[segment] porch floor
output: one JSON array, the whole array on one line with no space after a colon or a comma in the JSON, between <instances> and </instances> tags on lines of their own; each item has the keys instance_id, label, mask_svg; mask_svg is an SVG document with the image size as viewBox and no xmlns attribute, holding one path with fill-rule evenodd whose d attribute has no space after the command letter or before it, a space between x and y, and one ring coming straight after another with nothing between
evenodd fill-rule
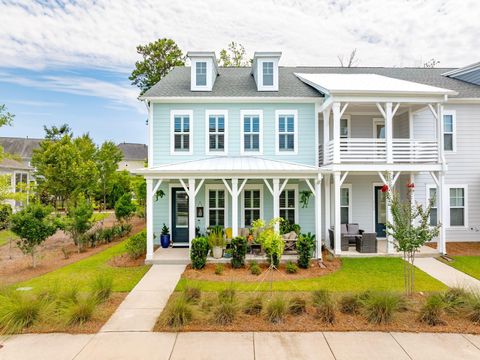
<instances>
[{"instance_id":1,"label":"porch floor","mask_svg":"<svg viewBox=\"0 0 480 360\"><path fill-rule=\"evenodd\" d=\"M403 254L399 252L394 252L390 254L387 254L387 240L381 238L378 242L377 253L360 253L356 251L355 247L349 247L349 251L342 251L340 256L345 257L363 257L382 256L397 257L401 257ZM416 254L417 257L434 257L439 256L439 252L431 247L427 246L421 246L419 253Z\"/></svg>"}]
</instances>

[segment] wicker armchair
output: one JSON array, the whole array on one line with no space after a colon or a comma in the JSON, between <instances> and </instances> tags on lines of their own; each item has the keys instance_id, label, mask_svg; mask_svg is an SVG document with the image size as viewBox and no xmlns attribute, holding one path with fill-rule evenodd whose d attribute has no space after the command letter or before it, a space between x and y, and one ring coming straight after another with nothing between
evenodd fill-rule
<instances>
[{"instance_id":1,"label":"wicker armchair","mask_svg":"<svg viewBox=\"0 0 480 360\"><path fill-rule=\"evenodd\" d=\"M377 234L375 233L366 233L364 232L361 237L357 237L356 240L356 250L361 253L376 253L377 251Z\"/></svg>"}]
</instances>

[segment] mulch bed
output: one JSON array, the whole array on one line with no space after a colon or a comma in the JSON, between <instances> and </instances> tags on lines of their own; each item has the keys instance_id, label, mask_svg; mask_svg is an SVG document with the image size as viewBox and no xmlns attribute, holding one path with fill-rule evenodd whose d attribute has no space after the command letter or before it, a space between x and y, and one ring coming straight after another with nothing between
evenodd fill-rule
<instances>
[{"instance_id":1,"label":"mulch bed","mask_svg":"<svg viewBox=\"0 0 480 360\"><path fill-rule=\"evenodd\" d=\"M11 250L9 244L0 247L0 286L3 286L31 279L93 255L115 245L124 238L115 241L107 244L102 244L93 248L87 247L83 253L78 253L77 248L70 237L61 230L49 238L38 248L37 261L37 266L35 269L31 267L31 256L25 256L14 244ZM133 225L132 234L140 231L145 227L144 219L134 218L129 222ZM115 221L115 217L113 214L102 222L104 226L108 227L113 225ZM69 257L65 259L64 250L68 253Z\"/></svg>"},{"instance_id":2,"label":"mulch bed","mask_svg":"<svg viewBox=\"0 0 480 360\"><path fill-rule=\"evenodd\" d=\"M135 267L140 266L145 264L145 257L141 257L137 259L133 259L127 254L121 254L123 255L116 256L111 259L108 263L110 266L117 267Z\"/></svg>"},{"instance_id":3,"label":"mulch bed","mask_svg":"<svg viewBox=\"0 0 480 360\"><path fill-rule=\"evenodd\" d=\"M480 256L480 242L446 242L447 250L447 254L451 256ZM427 243L426 245L432 248L437 249L437 243Z\"/></svg>"},{"instance_id":4,"label":"mulch bed","mask_svg":"<svg viewBox=\"0 0 480 360\"><path fill-rule=\"evenodd\" d=\"M194 313L192 322L180 328L172 328L164 324L163 318L164 314L161 315L155 326L154 331L165 332L179 331L181 332L202 331L231 332L266 331L270 332L283 331L299 332L328 331L344 331L421 332L464 333L480 334L480 325L476 325L467 319L457 316L445 315L442 319L446 321L446 325L431 326L418 321L418 310L423 302L423 295L417 293L409 302L409 310L395 313L393 321L388 324L375 325L368 322L364 316L344 314L337 310L335 314L336 319L334 324L326 324L316 317L316 311L311 304L311 295L307 293L291 293L281 292L286 299L292 296L303 296L309 305L305 314L297 316L287 315L281 323L273 324L266 319L264 313L257 315L247 315L242 312L241 307L246 297L254 295L254 293L238 293L239 310L233 323L229 325L218 325L212 319L213 307L210 311L202 310L201 302L209 298L214 302L216 298L216 293L203 293L199 305L193 305ZM270 293L264 293L264 309L270 297ZM169 303L182 293L175 292L171 297Z\"/></svg>"},{"instance_id":5,"label":"mulch bed","mask_svg":"<svg viewBox=\"0 0 480 360\"><path fill-rule=\"evenodd\" d=\"M216 264L208 263L203 270L195 270L189 264L182 275L183 278L195 280L223 281L228 282L233 281L258 282L262 275L252 275L247 265L245 268L233 269L230 264L224 264L224 270L222 275L216 275L215 270ZM295 280L319 277L339 270L341 266L341 262L339 258L332 258L334 259L324 261L325 268L320 267L317 262L313 261L309 269L298 269L297 273L292 274L288 274L285 269L285 264L280 264L279 271L272 271L267 275L267 279L275 281L284 280ZM263 263L258 264L262 268L262 273L267 270L269 264Z\"/></svg>"}]
</instances>

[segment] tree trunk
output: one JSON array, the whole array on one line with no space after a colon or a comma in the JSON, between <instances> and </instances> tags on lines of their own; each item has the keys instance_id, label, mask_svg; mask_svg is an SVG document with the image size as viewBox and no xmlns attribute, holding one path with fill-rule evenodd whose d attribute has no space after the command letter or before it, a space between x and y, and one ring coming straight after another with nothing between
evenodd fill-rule
<instances>
[{"instance_id":1,"label":"tree trunk","mask_svg":"<svg viewBox=\"0 0 480 360\"><path fill-rule=\"evenodd\" d=\"M31 253L32 257L32 267L35 268L36 268L36 258L35 249L33 249Z\"/></svg>"}]
</instances>

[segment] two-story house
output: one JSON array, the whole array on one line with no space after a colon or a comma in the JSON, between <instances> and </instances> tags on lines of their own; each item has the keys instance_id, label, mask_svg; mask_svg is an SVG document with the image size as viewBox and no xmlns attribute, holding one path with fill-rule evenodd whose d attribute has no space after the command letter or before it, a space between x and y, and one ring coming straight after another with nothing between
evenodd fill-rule
<instances>
[{"instance_id":1,"label":"two-story house","mask_svg":"<svg viewBox=\"0 0 480 360\"><path fill-rule=\"evenodd\" d=\"M232 228L233 237L258 218L269 219L280 216L302 227L302 232L315 232L318 250L322 241L337 254L343 254L340 243L342 223L358 223L365 231L376 232L379 239L385 238L385 223L392 215L381 189L386 183L403 195L424 203L434 195L437 203L430 220L442 224L438 242L439 253L445 253L445 241L478 240L477 226L480 222L480 207L476 200L480 195L480 162L475 161L476 138L480 135L480 65L459 69L393 68L279 67L281 52L255 52L251 68L219 68L213 52L189 52L191 67L177 67L142 96L149 109L148 134L148 167L137 171L147 178L147 260L153 259L154 233L159 234L163 223L170 227L174 246L188 246L198 227L202 233L208 226L219 225ZM394 249L386 240L378 252L392 253ZM311 195L307 206L299 199L307 194ZM333 245L328 240L330 227L335 235ZM156 196L158 190L163 190L164 197Z\"/></svg>"}]
</instances>

